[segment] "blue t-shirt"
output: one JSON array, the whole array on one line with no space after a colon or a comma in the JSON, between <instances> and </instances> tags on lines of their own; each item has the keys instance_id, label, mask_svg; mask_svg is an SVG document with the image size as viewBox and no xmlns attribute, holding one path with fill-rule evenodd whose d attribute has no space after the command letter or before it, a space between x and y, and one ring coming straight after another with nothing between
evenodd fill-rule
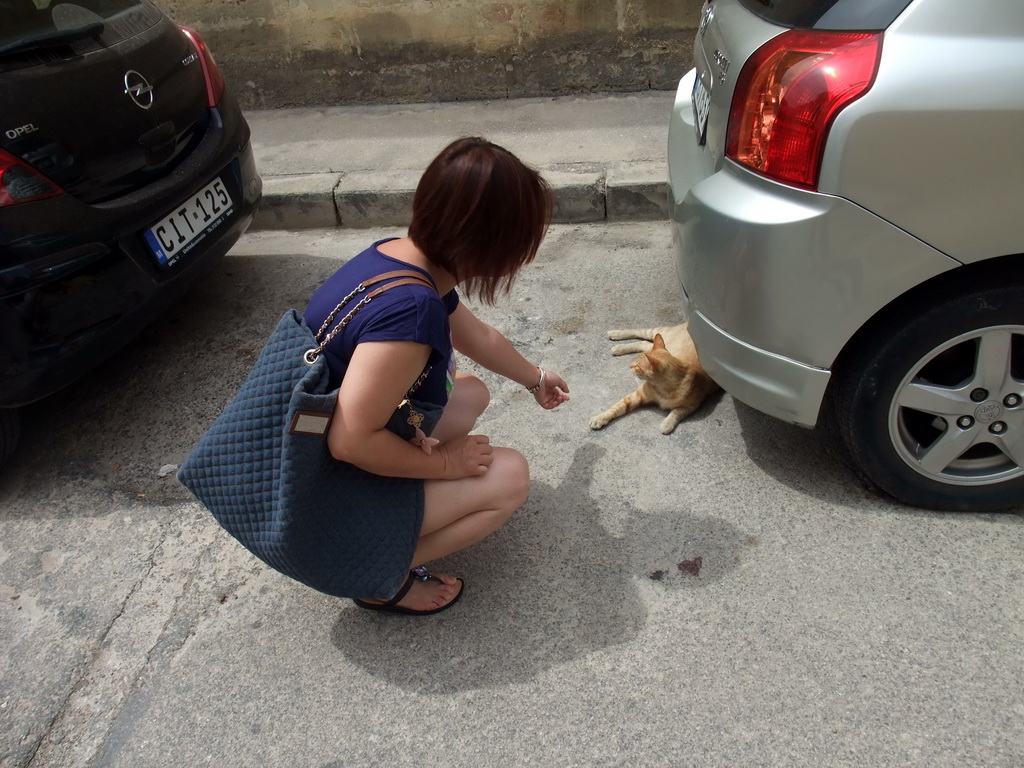
<instances>
[{"instance_id":1,"label":"blue t-shirt","mask_svg":"<svg viewBox=\"0 0 1024 768\"><path fill-rule=\"evenodd\" d=\"M413 341L430 346L432 350L428 362L431 371L414 395L417 399L443 406L447 403L455 371L455 358L452 347L449 315L458 307L459 297L454 289L441 298L436 291L420 285L404 285L383 292L356 312L349 324L329 343L324 352L331 375L331 386L339 386L355 348L359 343L371 341ZM432 284L432 279L427 271L382 254L376 247L388 240L380 240L343 265L313 294L304 312L305 322L315 333L342 299L363 281L384 273L402 269L419 272ZM356 306L362 295L358 293L337 315L328 332Z\"/></svg>"}]
</instances>

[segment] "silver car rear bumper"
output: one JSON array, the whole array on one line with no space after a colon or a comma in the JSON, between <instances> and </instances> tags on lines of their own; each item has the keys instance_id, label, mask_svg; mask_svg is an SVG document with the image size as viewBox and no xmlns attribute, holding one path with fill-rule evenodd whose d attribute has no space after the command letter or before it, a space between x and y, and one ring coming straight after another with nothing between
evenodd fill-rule
<instances>
[{"instance_id":1,"label":"silver car rear bumper","mask_svg":"<svg viewBox=\"0 0 1024 768\"><path fill-rule=\"evenodd\" d=\"M796 361L764 351L735 338L716 326L698 311L691 311L688 317L688 329L698 350L702 363L714 380L737 399L781 420L805 427L815 426L830 376L829 371L804 365Z\"/></svg>"},{"instance_id":2,"label":"silver car rear bumper","mask_svg":"<svg viewBox=\"0 0 1024 768\"><path fill-rule=\"evenodd\" d=\"M766 414L806 427L815 426L835 359L860 327L890 301L929 278L957 266L957 262L854 203L837 196L794 188L759 176L721 156L721 147L699 146L694 128L691 95L694 75L692 71L680 81L669 129L669 169L678 275L689 305L690 330L706 371L731 395Z\"/></svg>"}]
</instances>

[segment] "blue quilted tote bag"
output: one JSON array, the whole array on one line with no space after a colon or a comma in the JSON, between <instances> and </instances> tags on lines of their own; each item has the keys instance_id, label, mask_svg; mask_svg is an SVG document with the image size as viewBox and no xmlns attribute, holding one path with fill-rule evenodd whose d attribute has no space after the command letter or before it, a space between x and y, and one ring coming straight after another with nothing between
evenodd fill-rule
<instances>
[{"instance_id":1,"label":"blue quilted tote bag","mask_svg":"<svg viewBox=\"0 0 1024 768\"><path fill-rule=\"evenodd\" d=\"M183 462L178 478L212 513L222 527L267 565L317 590L340 597L389 599L405 581L422 520L422 481L377 476L331 457L325 438L337 400L337 388L330 389L328 365L321 351L361 307L385 289L416 283L434 289L419 273L398 270L364 282L342 301L315 335L295 309L283 314L242 387ZM441 408L416 401L416 424L428 435L441 414ZM327 330L343 307L360 295L355 306L328 334ZM386 283L367 293L369 285Z\"/></svg>"}]
</instances>

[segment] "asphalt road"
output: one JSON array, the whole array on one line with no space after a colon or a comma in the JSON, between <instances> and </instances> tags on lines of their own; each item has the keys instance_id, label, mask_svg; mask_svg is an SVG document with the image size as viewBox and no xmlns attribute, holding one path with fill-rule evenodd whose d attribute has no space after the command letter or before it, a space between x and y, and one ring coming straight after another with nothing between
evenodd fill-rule
<instances>
[{"instance_id":1,"label":"asphalt road","mask_svg":"<svg viewBox=\"0 0 1024 768\"><path fill-rule=\"evenodd\" d=\"M682 321L667 223L554 226L539 257L500 306L478 310L536 362L565 376L573 399L555 412L543 412L517 385L485 376L495 396L478 429L529 457L534 483L528 502L504 530L442 565L467 580L466 595L453 610L424 620L373 614L300 586L263 567L226 535L176 481L172 471L233 392L284 309L300 306L318 283L376 234L348 230L256 233L246 236L211 279L115 360L65 393L28 411L22 448L0 480L0 766L17 766L992 766L1024 766L1024 521L1020 514L942 514L903 507L865 491L813 433L775 422L723 395L714 398L668 437L659 433L660 412L638 411L596 433L587 422L635 386L626 359L611 357L607 329Z\"/></svg>"}]
</instances>

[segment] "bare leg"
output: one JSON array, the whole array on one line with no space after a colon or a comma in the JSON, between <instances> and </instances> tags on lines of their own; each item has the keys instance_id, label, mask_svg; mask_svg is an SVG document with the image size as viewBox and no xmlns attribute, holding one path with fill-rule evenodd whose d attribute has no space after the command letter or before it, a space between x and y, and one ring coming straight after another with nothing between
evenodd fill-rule
<instances>
[{"instance_id":1,"label":"bare leg","mask_svg":"<svg viewBox=\"0 0 1024 768\"><path fill-rule=\"evenodd\" d=\"M424 518L419 541L410 567L415 567L463 549L481 540L502 526L525 501L530 487L529 469L525 458L518 452L509 448L495 447L493 462L485 475L446 481L425 481ZM433 574L442 581L416 581L398 605L415 610L427 610L441 606L452 600L460 589L457 579L448 574Z\"/></svg>"},{"instance_id":2,"label":"bare leg","mask_svg":"<svg viewBox=\"0 0 1024 768\"><path fill-rule=\"evenodd\" d=\"M512 448L495 447L493 456L494 460L486 474L452 481L427 481L424 486L425 496L424 517L420 539L414 557L414 565L430 561L460 550L482 539L502 526L525 501L530 487L529 469L525 458Z\"/></svg>"},{"instance_id":3,"label":"bare leg","mask_svg":"<svg viewBox=\"0 0 1024 768\"><path fill-rule=\"evenodd\" d=\"M495 447L493 462L485 475L451 481L425 481L424 518L419 542L410 567L415 567L460 550L482 539L502 526L524 502L529 489L529 471L525 458L513 449ZM455 437L469 434L491 398L486 386L478 377L459 373L448 404L432 435L443 443ZM458 580L447 574L433 574L442 581L416 581L398 605L415 610L427 610L441 606L452 600L459 591Z\"/></svg>"},{"instance_id":4,"label":"bare leg","mask_svg":"<svg viewBox=\"0 0 1024 768\"><path fill-rule=\"evenodd\" d=\"M485 384L477 377L467 374L457 374L454 386L448 403L431 436L443 443L455 437L469 435L477 420L489 403L490 394Z\"/></svg>"}]
</instances>

